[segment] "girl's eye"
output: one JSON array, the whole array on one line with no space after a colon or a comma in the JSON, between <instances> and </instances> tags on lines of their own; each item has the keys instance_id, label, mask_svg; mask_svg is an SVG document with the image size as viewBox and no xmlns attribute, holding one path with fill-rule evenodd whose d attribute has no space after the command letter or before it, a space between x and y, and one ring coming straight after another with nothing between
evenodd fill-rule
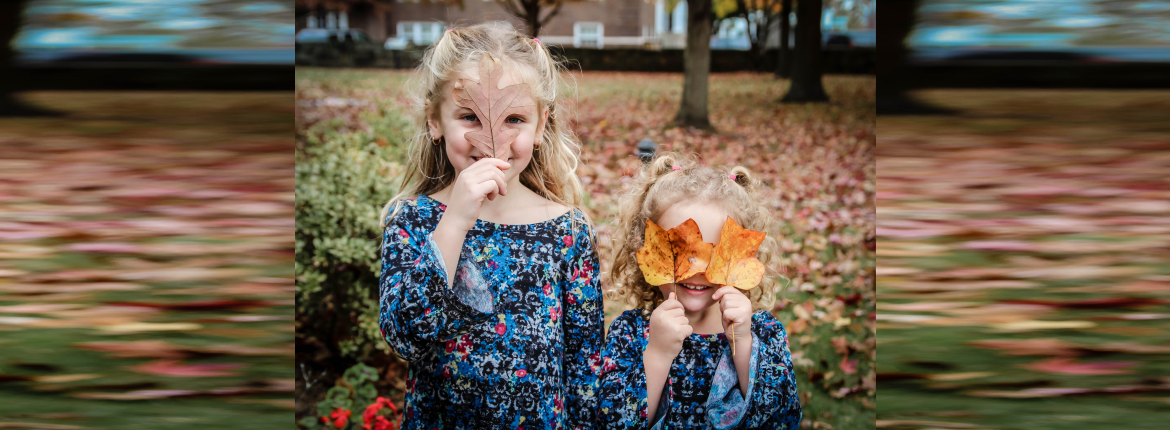
<instances>
[{"instance_id":1,"label":"girl's eye","mask_svg":"<svg viewBox=\"0 0 1170 430\"><path fill-rule=\"evenodd\" d=\"M477 115L473 114L468 114L463 116L459 119L461 119L472 122L478 121Z\"/></svg>"},{"instance_id":2,"label":"girl's eye","mask_svg":"<svg viewBox=\"0 0 1170 430\"><path fill-rule=\"evenodd\" d=\"M523 119L519 117L511 117L507 119L508 124L509 123L517 124L523 122ZM513 120L517 120L515 121L513 123Z\"/></svg>"}]
</instances>

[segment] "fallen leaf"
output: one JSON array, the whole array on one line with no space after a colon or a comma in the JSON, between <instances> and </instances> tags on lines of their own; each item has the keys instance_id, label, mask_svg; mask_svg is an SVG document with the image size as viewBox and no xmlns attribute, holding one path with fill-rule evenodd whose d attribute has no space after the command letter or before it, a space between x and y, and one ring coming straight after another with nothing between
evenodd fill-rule
<instances>
[{"instance_id":1,"label":"fallen leaf","mask_svg":"<svg viewBox=\"0 0 1170 430\"><path fill-rule=\"evenodd\" d=\"M186 323L152 323L139 322L135 323L131 323L96 327L100 330L113 333L128 333L158 331L182 331L197 330L202 328L200 324Z\"/></svg>"},{"instance_id":2,"label":"fallen leaf","mask_svg":"<svg viewBox=\"0 0 1170 430\"><path fill-rule=\"evenodd\" d=\"M1028 369L1048 373L1074 375L1103 375L1124 374L1135 373L1131 370L1124 369L1141 363L1135 362L1077 362L1073 359L1069 358L1053 358L1041 361L1020 366Z\"/></svg>"},{"instance_id":3,"label":"fallen leaf","mask_svg":"<svg viewBox=\"0 0 1170 430\"><path fill-rule=\"evenodd\" d=\"M236 376L239 374L231 371L244 367L246 364L198 364L186 365L177 360L163 359L132 366L126 368L138 372L164 376L185 377L207 377Z\"/></svg>"}]
</instances>

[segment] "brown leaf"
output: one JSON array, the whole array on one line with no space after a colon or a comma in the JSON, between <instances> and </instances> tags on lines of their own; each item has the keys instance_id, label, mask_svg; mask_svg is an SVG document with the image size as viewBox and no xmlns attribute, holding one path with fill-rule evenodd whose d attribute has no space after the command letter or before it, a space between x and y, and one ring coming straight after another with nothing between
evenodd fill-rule
<instances>
[{"instance_id":1,"label":"brown leaf","mask_svg":"<svg viewBox=\"0 0 1170 430\"><path fill-rule=\"evenodd\" d=\"M1135 362L1077 362L1070 358L1053 358L1021 366L1028 369L1048 373L1074 375L1103 375L1124 374L1135 373L1131 370L1124 369L1141 363Z\"/></svg>"},{"instance_id":2,"label":"brown leaf","mask_svg":"<svg viewBox=\"0 0 1170 430\"><path fill-rule=\"evenodd\" d=\"M197 364L187 365L177 360L163 359L132 366L126 368L138 372L164 376L185 377L207 377L236 376L239 374L231 371L244 367L244 364Z\"/></svg>"},{"instance_id":3,"label":"brown leaf","mask_svg":"<svg viewBox=\"0 0 1170 430\"><path fill-rule=\"evenodd\" d=\"M500 60L484 52L479 63L479 82L461 79L456 82L453 97L456 105L471 109L479 119L483 129L466 133L465 138L490 157L499 157L501 149L509 146L520 132L516 129L506 129L505 122L509 115L529 115L536 106L532 99L529 85L525 83L514 84L504 88L497 88L503 73L503 69Z\"/></svg>"}]
</instances>

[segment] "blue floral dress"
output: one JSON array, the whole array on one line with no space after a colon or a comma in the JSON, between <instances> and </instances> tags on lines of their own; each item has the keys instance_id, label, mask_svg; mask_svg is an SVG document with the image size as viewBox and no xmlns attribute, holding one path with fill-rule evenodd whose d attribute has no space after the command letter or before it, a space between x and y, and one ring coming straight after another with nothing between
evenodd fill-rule
<instances>
[{"instance_id":1,"label":"blue floral dress","mask_svg":"<svg viewBox=\"0 0 1170 430\"><path fill-rule=\"evenodd\" d=\"M752 329L753 337L750 361L749 382L746 399L739 388L738 377L725 334L693 334L684 340L682 349L672 364L653 423L648 420L647 387L643 355L648 343L649 316L643 316L642 310L629 310L615 319L606 338L601 375L599 428L609 429L798 429L802 416L787 339L783 326L771 313L761 310L752 314Z\"/></svg>"},{"instance_id":2,"label":"blue floral dress","mask_svg":"<svg viewBox=\"0 0 1170 430\"><path fill-rule=\"evenodd\" d=\"M447 287L445 263L431 236L446 206L426 196L403 201L397 214L388 219L381 255L380 298L380 325L382 335L400 358L409 361L403 429L494 429L593 428L597 410L596 396L603 328L603 304L599 288L597 256L585 214L575 209L552 220L528 225L506 225L477 221L465 240L452 287Z\"/></svg>"}]
</instances>

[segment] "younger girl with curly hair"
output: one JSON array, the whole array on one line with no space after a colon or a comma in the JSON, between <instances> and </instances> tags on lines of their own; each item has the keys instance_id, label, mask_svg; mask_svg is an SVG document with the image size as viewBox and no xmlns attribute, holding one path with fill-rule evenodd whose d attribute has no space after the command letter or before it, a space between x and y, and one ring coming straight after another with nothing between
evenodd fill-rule
<instances>
[{"instance_id":1,"label":"younger girl with curly hair","mask_svg":"<svg viewBox=\"0 0 1170 430\"><path fill-rule=\"evenodd\" d=\"M755 254L766 270L761 284L745 293L733 286L714 284L702 273L658 286L650 285L640 268L637 253L644 246L647 219L667 230L693 219L705 242L718 242L727 217L748 230L770 232L772 216L753 192L759 185L746 168L715 169L678 154L664 154L644 167L620 202L620 225L610 277L617 297L635 307L617 317L610 327L604 346L600 393L600 426L609 429L645 428L694 429L797 429L802 417L786 334L781 323L771 314L778 288L777 273L770 265L778 260L777 241L768 234Z\"/></svg>"}]
</instances>

